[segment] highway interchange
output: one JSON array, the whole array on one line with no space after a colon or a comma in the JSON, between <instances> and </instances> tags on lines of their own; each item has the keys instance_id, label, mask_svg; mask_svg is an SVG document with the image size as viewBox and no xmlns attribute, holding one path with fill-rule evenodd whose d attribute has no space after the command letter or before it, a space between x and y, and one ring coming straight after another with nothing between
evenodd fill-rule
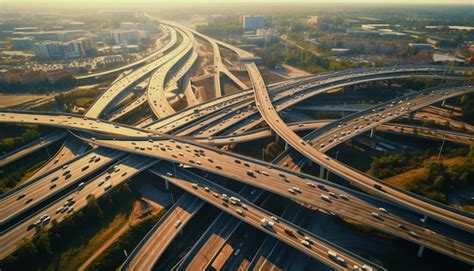
<instances>
[{"instance_id":1,"label":"highway interchange","mask_svg":"<svg viewBox=\"0 0 474 271\"><path fill-rule=\"evenodd\" d=\"M269 85L265 83L251 54L231 45L213 39L175 23L148 17L162 24L168 42L145 60L128 67L147 63L117 80L95 100L84 116L60 113L8 111L0 111L0 123L45 125L70 130L69 135L95 147L70 159L65 159L30 182L1 196L0 214L2 258L12 252L23 238L31 238L45 216L60 221L86 205L88 196L99 197L139 173L151 168L151 172L186 192L142 241L122 266L122 270L150 270L181 229L206 202L224 211L214 223L222 223L225 213L233 217L227 228L229 236L242 221L337 270L380 270L384 268L326 240L254 204L259 192L254 195L254 188L272 193L293 201L310 211L319 211L348 219L439 252L469 264L474 264L474 219L471 215L428 200L386 184L327 156L325 152L353 137L374 130L415 135L433 139L441 138L463 144L472 144L472 135L441 130L425 130L421 127L388 123L400 117L411 117L414 112L443 100L473 92L474 87L460 83L411 93L336 120L311 121L288 124L277 114L305 100L338 88L374 81L401 79L414 77L452 80L463 83L465 78L458 74L446 76L444 67L422 66L358 69L292 79ZM213 52L215 98L176 112L170 102L169 93L191 87L190 75L196 66L196 37L211 44ZM216 147L264 138L277 134L290 146L273 164L232 153ZM307 158L327 170L342 177L369 195L328 181L297 172ZM254 89L250 89L229 71L222 61L219 46L232 51L242 60ZM184 165L245 184L240 194L232 191L183 167ZM144 94L113 114L111 110L132 86L143 80L150 77ZM113 122L147 103L153 116L132 125ZM239 87L242 91L223 96L220 81L222 73ZM437 222L419 225L419 218L431 218ZM190 267L201 264L191 257L184 260ZM313 131L303 138L294 132L300 130ZM206 253L216 255L217 245ZM265 122L270 128L254 129ZM108 119L101 119L112 113ZM98 74L89 77L103 76Z\"/></svg>"}]
</instances>

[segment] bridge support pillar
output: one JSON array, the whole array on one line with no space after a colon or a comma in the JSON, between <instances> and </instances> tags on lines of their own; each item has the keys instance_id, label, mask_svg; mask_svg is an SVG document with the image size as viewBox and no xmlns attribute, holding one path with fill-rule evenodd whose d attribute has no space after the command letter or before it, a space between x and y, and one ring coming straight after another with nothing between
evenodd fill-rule
<instances>
[{"instance_id":1,"label":"bridge support pillar","mask_svg":"<svg viewBox=\"0 0 474 271\"><path fill-rule=\"evenodd\" d=\"M372 128L370 132L370 136L368 137L372 138L373 138L373 137L375 134L375 128Z\"/></svg>"},{"instance_id":2,"label":"bridge support pillar","mask_svg":"<svg viewBox=\"0 0 474 271\"><path fill-rule=\"evenodd\" d=\"M169 189L169 183L166 179L165 181L165 187L168 192Z\"/></svg>"},{"instance_id":3,"label":"bridge support pillar","mask_svg":"<svg viewBox=\"0 0 474 271\"><path fill-rule=\"evenodd\" d=\"M322 165L320 168L319 178L324 178L325 169Z\"/></svg>"},{"instance_id":4,"label":"bridge support pillar","mask_svg":"<svg viewBox=\"0 0 474 271\"><path fill-rule=\"evenodd\" d=\"M425 247L424 246L420 246L417 254L418 257L422 257L423 251L424 253L424 249Z\"/></svg>"},{"instance_id":5,"label":"bridge support pillar","mask_svg":"<svg viewBox=\"0 0 474 271\"><path fill-rule=\"evenodd\" d=\"M444 107L446 103L446 98L444 101L443 99L441 106Z\"/></svg>"},{"instance_id":6,"label":"bridge support pillar","mask_svg":"<svg viewBox=\"0 0 474 271\"><path fill-rule=\"evenodd\" d=\"M280 139L277 133L275 136L275 139L276 143L279 143Z\"/></svg>"},{"instance_id":7,"label":"bridge support pillar","mask_svg":"<svg viewBox=\"0 0 474 271\"><path fill-rule=\"evenodd\" d=\"M412 112L411 114L410 112L409 119L414 119L416 112Z\"/></svg>"},{"instance_id":8,"label":"bridge support pillar","mask_svg":"<svg viewBox=\"0 0 474 271\"><path fill-rule=\"evenodd\" d=\"M287 150L288 148L288 143L285 142L285 148L283 149Z\"/></svg>"}]
</instances>

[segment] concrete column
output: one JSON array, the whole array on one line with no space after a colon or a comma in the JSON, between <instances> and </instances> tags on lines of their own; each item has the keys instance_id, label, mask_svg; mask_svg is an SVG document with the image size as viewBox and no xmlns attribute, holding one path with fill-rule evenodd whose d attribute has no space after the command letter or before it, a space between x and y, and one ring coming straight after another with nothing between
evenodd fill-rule
<instances>
[{"instance_id":1,"label":"concrete column","mask_svg":"<svg viewBox=\"0 0 474 271\"><path fill-rule=\"evenodd\" d=\"M329 178L330 171L328 170L326 170L326 178L324 179L328 180Z\"/></svg>"},{"instance_id":2,"label":"concrete column","mask_svg":"<svg viewBox=\"0 0 474 271\"><path fill-rule=\"evenodd\" d=\"M420 246L417 254L418 257L422 257L423 251L424 253L424 249L425 247L424 246Z\"/></svg>"},{"instance_id":3,"label":"concrete column","mask_svg":"<svg viewBox=\"0 0 474 271\"><path fill-rule=\"evenodd\" d=\"M411 114L410 112L409 119L414 119L416 112L412 112Z\"/></svg>"},{"instance_id":4,"label":"concrete column","mask_svg":"<svg viewBox=\"0 0 474 271\"><path fill-rule=\"evenodd\" d=\"M444 101L443 99L441 106L444 107L446 102L446 98Z\"/></svg>"},{"instance_id":5,"label":"concrete column","mask_svg":"<svg viewBox=\"0 0 474 271\"><path fill-rule=\"evenodd\" d=\"M375 134L375 128L372 128L370 132L370 136L368 137L372 138L373 138L373 137Z\"/></svg>"},{"instance_id":6,"label":"concrete column","mask_svg":"<svg viewBox=\"0 0 474 271\"><path fill-rule=\"evenodd\" d=\"M322 166L320 166L320 169L319 178L324 178L324 176L325 168Z\"/></svg>"},{"instance_id":7,"label":"concrete column","mask_svg":"<svg viewBox=\"0 0 474 271\"><path fill-rule=\"evenodd\" d=\"M279 144L280 138L277 133L275 136L275 140L277 144L278 142Z\"/></svg>"},{"instance_id":8,"label":"concrete column","mask_svg":"<svg viewBox=\"0 0 474 271\"><path fill-rule=\"evenodd\" d=\"M166 179L165 181L165 186L166 190L169 190L169 183Z\"/></svg>"},{"instance_id":9,"label":"concrete column","mask_svg":"<svg viewBox=\"0 0 474 271\"><path fill-rule=\"evenodd\" d=\"M285 150L289 149L288 148L288 143L285 143Z\"/></svg>"}]
</instances>

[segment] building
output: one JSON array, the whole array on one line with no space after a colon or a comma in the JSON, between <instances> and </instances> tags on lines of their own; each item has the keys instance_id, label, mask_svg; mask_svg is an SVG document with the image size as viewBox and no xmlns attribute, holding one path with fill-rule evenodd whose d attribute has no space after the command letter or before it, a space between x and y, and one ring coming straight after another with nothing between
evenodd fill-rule
<instances>
[{"instance_id":1,"label":"building","mask_svg":"<svg viewBox=\"0 0 474 271\"><path fill-rule=\"evenodd\" d=\"M12 49L17 50L28 50L32 48L34 44L34 39L31 37L23 37L21 38L13 38L11 39L12 45Z\"/></svg>"},{"instance_id":2,"label":"building","mask_svg":"<svg viewBox=\"0 0 474 271\"><path fill-rule=\"evenodd\" d=\"M80 30L85 29L85 23L83 22L73 21L66 24L64 26L65 29L74 30Z\"/></svg>"},{"instance_id":3,"label":"building","mask_svg":"<svg viewBox=\"0 0 474 271\"><path fill-rule=\"evenodd\" d=\"M350 49L346 48L332 48L331 51L333 53L336 55L342 55L346 54L350 52Z\"/></svg>"},{"instance_id":4,"label":"building","mask_svg":"<svg viewBox=\"0 0 474 271\"><path fill-rule=\"evenodd\" d=\"M120 25L120 29L132 30L136 30L140 29L140 23L130 22L121 22Z\"/></svg>"},{"instance_id":5,"label":"building","mask_svg":"<svg viewBox=\"0 0 474 271\"><path fill-rule=\"evenodd\" d=\"M72 58L76 58L85 56L85 51L83 47L82 42L79 40L74 40L63 44L64 56L69 59Z\"/></svg>"},{"instance_id":6,"label":"building","mask_svg":"<svg viewBox=\"0 0 474 271\"><path fill-rule=\"evenodd\" d=\"M38 27L16 27L18 28L14 28L14 32L36 32L38 31Z\"/></svg>"},{"instance_id":7,"label":"building","mask_svg":"<svg viewBox=\"0 0 474 271\"><path fill-rule=\"evenodd\" d=\"M92 38L90 37L85 37L78 39L82 44L83 49L85 53L85 54L89 54L95 52L96 50L94 42Z\"/></svg>"},{"instance_id":8,"label":"building","mask_svg":"<svg viewBox=\"0 0 474 271\"><path fill-rule=\"evenodd\" d=\"M60 58L64 57L64 52L63 43L61 42L52 41L49 41L45 42L35 43L33 48L35 53L37 57L42 58Z\"/></svg>"},{"instance_id":9,"label":"building","mask_svg":"<svg viewBox=\"0 0 474 271\"><path fill-rule=\"evenodd\" d=\"M431 51L433 50L433 46L431 44L425 43L408 43L409 47L416 50L422 50Z\"/></svg>"},{"instance_id":10,"label":"building","mask_svg":"<svg viewBox=\"0 0 474 271\"><path fill-rule=\"evenodd\" d=\"M131 30L115 30L110 32L110 37L113 42L117 45L124 44L126 45L131 44L135 44L139 42L142 38L145 38L149 36L149 34L147 31Z\"/></svg>"},{"instance_id":11,"label":"building","mask_svg":"<svg viewBox=\"0 0 474 271\"><path fill-rule=\"evenodd\" d=\"M256 29L265 27L264 26L264 17L262 16L244 15L242 17L242 25L244 29L256 30Z\"/></svg>"},{"instance_id":12,"label":"building","mask_svg":"<svg viewBox=\"0 0 474 271\"><path fill-rule=\"evenodd\" d=\"M84 36L87 32L83 30L59 30L55 31L51 31L29 32L14 32L12 33L14 37L32 37L37 41L67 41L80 38L80 37Z\"/></svg>"}]
</instances>

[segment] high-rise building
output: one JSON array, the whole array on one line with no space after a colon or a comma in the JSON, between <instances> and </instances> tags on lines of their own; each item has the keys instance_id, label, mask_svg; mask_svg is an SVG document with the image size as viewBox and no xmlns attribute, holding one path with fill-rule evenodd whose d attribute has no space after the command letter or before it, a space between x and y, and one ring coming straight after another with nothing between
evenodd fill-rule
<instances>
[{"instance_id":1,"label":"high-rise building","mask_svg":"<svg viewBox=\"0 0 474 271\"><path fill-rule=\"evenodd\" d=\"M146 31L132 30L117 30L110 32L111 38L115 44L120 45L118 44L123 44L127 45L130 44L134 44L138 42L143 38L148 37L148 32Z\"/></svg>"},{"instance_id":2,"label":"high-rise building","mask_svg":"<svg viewBox=\"0 0 474 271\"><path fill-rule=\"evenodd\" d=\"M64 56L64 54L63 43L59 42L52 41L48 41L48 42L35 43L34 46L34 50L36 54L37 57L42 58L59 58Z\"/></svg>"},{"instance_id":3,"label":"high-rise building","mask_svg":"<svg viewBox=\"0 0 474 271\"><path fill-rule=\"evenodd\" d=\"M76 58L81 57L85 55L85 52L81 41L79 40L75 40L64 43L64 56L67 58Z\"/></svg>"},{"instance_id":4,"label":"high-rise building","mask_svg":"<svg viewBox=\"0 0 474 271\"><path fill-rule=\"evenodd\" d=\"M27 50L32 48L34 43L34 39L31 37L24 37L20 38L11 38L12 45L12 49L19 50Z\"/></svg>"},{"instance_id":5,"label":"high-rise building","mask_svg":"<svg viewBox=\"0 0 474 271\"><path fill-rule=\"evenodd\" d=\"M259 28L263 28L264 26L264 17L262 16L244 15L242 17L242 24L243 28L253 30L255 30Z\"/></svg>"}]
</instances>

